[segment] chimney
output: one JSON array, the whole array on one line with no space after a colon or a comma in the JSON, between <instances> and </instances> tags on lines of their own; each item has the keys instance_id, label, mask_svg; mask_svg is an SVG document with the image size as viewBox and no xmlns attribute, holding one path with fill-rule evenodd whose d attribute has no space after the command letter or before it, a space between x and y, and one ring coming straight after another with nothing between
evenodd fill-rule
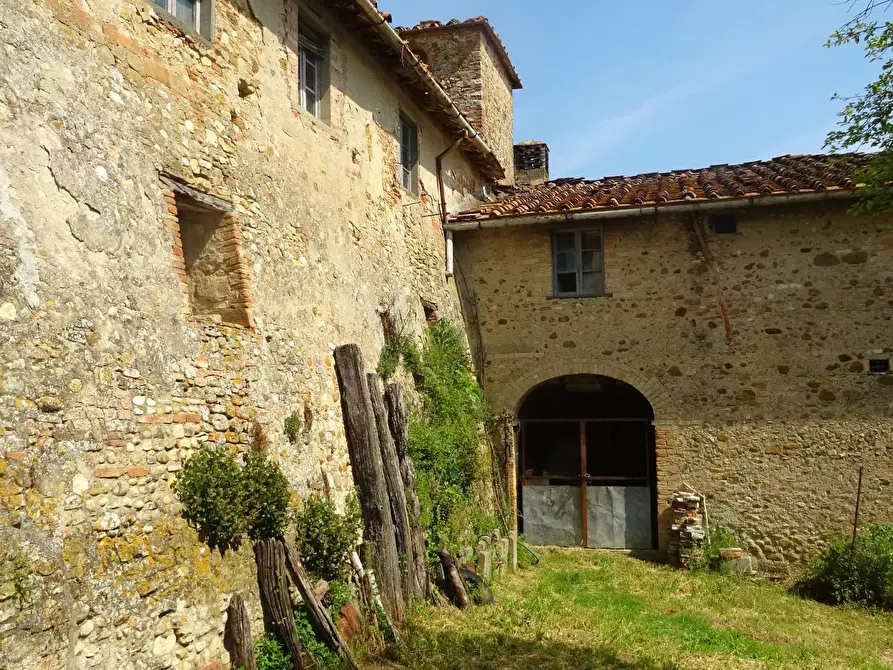
<instances>
[{"instance_id":1,"label":"chimney","mask_svg":"<svg viewBox=\"0 0 893 670\"><path fill-rule=\"evenodd\" d=\"M513 184L513 91L522 87L520 80L499 37L485 17L478 17L464 21L452 20L444 24L439 21L423 21L413 28L397 28L397 32L407 41L412 51L420 57L470 123L479 133L492 150L505 170L504 184Z\"/></svg>"},{"instance_id":2,"label":"chimney","mask_svg":"<svg viewBox=\"0 0 893 670\"><path fill-rule=\"evenodd\" d=\"M549 150L546 143L538 140L528 140L515 145L513 149L515 181L515 186L536 186L549 180Z\"/></svg>"}]
</instances>

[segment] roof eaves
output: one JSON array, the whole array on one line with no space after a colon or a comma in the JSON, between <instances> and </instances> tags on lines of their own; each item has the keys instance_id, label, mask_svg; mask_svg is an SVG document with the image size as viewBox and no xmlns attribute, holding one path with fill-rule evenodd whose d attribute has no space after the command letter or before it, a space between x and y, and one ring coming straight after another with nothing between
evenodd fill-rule
<instances>
[{"instance_id":1,"label":"roof eaves","mask_svg":"<svg viewBox=\"0 0 893 670\"><path fill-rule=\"evenodd\" d=\"M463 139L462 147L476 168L485 176L495 181L504 177L505 169L490 147L468 121L449 96L406 42L391 26L373 0L330 0L330 9L344 19L347 25L370 49L385 67L393 70L396 79L407 87L421 102L422 107L456 139Z\"/></svg>"}]
</instances>

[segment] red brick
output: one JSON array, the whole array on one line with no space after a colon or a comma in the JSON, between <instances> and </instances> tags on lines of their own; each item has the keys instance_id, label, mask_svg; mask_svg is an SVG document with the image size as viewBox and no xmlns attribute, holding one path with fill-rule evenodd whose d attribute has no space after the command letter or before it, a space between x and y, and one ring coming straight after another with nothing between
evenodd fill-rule
<instances>
[{"instance_id":1,"label":"red brick","mask_svg":"<svg viewBox=\"0 0 893 670\"><path fill-rule=\"evenodd\" d=\"M126 469L126 474L130 477L141 477L149 475L149 469L145 467L132 467Z\"/></svg>"},{"instance_id":2,"label":"red brick","mask_svg":"<svg viewBox=\"0 0 893 670\"><path fill-rule=\"evenodd\" d=\"M197 413L191 413L187 414L187 422L190 423L197 423L201 422L201 415Z\"/></svg>"},{"instance_id":3,"label":"red brick","mask_svg":"<svg viewBox=\"0 0 893 670\"><path fill-rule=\"evenodd\" d=\"M25 452L7 452L6 457L8 460L23 461L25 457Z\"/></svg>"},{"instance_id":4,"label":"red brick","mask_svg":"<svg viewBox=\"0 0 893 670\"><path fill-rule=\"evenodd\" d=\"M189 415L181 412L182 413L177 413L173 414L172 419L174 423L184 423L188 422Z\"/></svg>"}]
</instances>

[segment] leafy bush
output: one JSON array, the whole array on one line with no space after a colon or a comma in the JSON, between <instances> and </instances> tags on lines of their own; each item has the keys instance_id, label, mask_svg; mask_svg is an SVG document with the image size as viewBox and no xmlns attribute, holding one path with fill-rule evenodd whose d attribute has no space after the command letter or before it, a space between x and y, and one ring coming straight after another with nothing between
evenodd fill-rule
<instances>
[{"instance_id":1,"label":"leafy bush","mask_svg":"<svg viewBox=\"0 0 893 670\"><path fill-rule=\"evenodd\" d=\"M382 349L376 372L385 382L395 374L399 364L402 360L407 370L414 374L418 373L420 365L420 353L417 345L408 335L400 334L395 337L393 342L385 345Z\"/></svg>"},{"instance_id":2,"label":"leafy bush","mask_svg":"<svg viewBox=\"0 0 893 670\"><path fill-rule=\"evenodd\" d=\"M253 540L281 537L287 524L290 495L287 481L276 463L271 461L263 453L251 452L245 456L245 465L241 468L235 455L224 449L203 449L190 457L172 487L183 506L183 516L198 531L200 538L210 546L224 551L238 548L246 533Z\"/></svg>"},{"instance_id":3,"label":"leafy bush","mask_svg":"<svg viewBox=\"0 0 893 670\"><path fill-rule=\"evenodd\" d=\"M183 506L183 516L197 531L201 540L213 548L218 548L222 551L238 548L241 543L246 527L242 501L241 473L236 457L225 449L202 449L190 457L172 487Z\"/></svg>"},{"instance_id":4,"label":"leafy bush","mask_svg":"<svg viewBox=\"0 0 893 670\"><path fill-rule=\"evenodd\" d=\"M720 549L738 547L738 541L732 532L720 527L711 530L703 545L693 553L690 563L691 568L712 571L720 571L722 564Z\"/></svg>"},{"instance_id":5,"label":"leafy bush","mask_svg":"<svg viewBox=\"0 0 893 670\"><path fill-rule=\"evenodd\" d=\"M429 327L425 345L418 359L414 372L422 402L422 413L409 421L410 452L418 474L418 490L429 554L443 546L454 547L465 532L492 528L492 518L475 498L474 488L486 468L482 456L482 425L488 414L482 391L476 381L461 331L447 319Z\"/></svg>"},{"instance_id":6,"label":"leafy bush","mask_svg":"<svg viewBox=\"0 0 893 670\"><path fill-rule=\"evenodd\" d=\"M341 579L334 579L329 582L329 592L325 599L325 603L328 608L333 619L333 621L337 622L338 615L342 607L352 601L353 597L349 586L347 582Z\"/></svg>"},{"instance_id":7,"label":"leafy bush","mask_svg":"<svg viewBox=\"0 0 893 670\"><path fill-rule=\"evenodd\" d=\"M241 481L244 513L246 518L247 534L253 541L282 537L287 524L290 499L290 492L288 482L278 465L261 453L251 452L246 455L245 464L241 471Z\"/></svg>"},{"instance_id":8,"label":"leafy bush","mask_svg":"<svg viewBox=\"0 0 893 670\"><path fill-rule=\"evenodd\" d=\"M303 508L294 514L294 523L297 546L306 569L314 576L329 581L345 578L350 555L357 545L362 529L359 505L355 494L348 498L344 515L338 514L333 503L325 497L313 496L306 500Z\"/></svg>"},{"instance_id":9,"label":"leafy bush","mask_svg":"<svg viewBox=\"0 0 893 670\"><path fill-rule=\"evenodd\" d=\"M866 527L858 534L854 546L850 537L841 536L833 540L820 554L812 560L795 586L795 592L818 601L830 604L852 603L893 611L893 526L878 526Z\"/></svg>"},{"instance_id":10,"label":"leafy bush","mask_svg":"<svg viewBox=\"0 0 893 670\"><path fill-rule=\"evenodd\" d=\"M302 425L301 414L296 410L284 419L284 433L290 443L295 444L298 442Z\"/></svg>"},{"instance_id":11,"label":"leafy bush","mask_svg":"<svg viewBox=\"0 0 893 670\"><path fill-rule=\"evenodd\" d=\"M276 637L274 634L268 634L267 636L254 640L256 666L258 670L292 670L292 664L290 655Z\"/></svg>"},{"instance_id":12,"label":"leafy bush","mask_svg":"<svg viewBox=\"0 0 893 670\"><path fill-rule=\"evenodd\" d=\"M343 660L318 639L309 620L308 614L303 610L295 611L294 617L298 636L300 640L305 654L309 654L312 658L316 667L320 670L346 670L347 666Z\"/></svg>"}]
</instances>

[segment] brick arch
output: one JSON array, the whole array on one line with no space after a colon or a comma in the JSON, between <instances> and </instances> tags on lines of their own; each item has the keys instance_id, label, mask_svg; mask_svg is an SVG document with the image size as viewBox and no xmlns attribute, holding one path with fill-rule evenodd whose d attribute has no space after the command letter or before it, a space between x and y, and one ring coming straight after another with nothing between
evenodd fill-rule
<instances>
[{"instance_id":1,"label":"brick arch","mask_svg":"<svg viewBox=\"0 0 893 670\"><path fill-rule=\"evenodd\" d=\"M492 405L500 409L508 409L517 413L526 395L536 386L551 379L568 375L581 374L600 375L617 379L635 387L651 404L655 417L655 423L661 423L671 418L672 408L668 393L656 378L644 375L638 371L606 361L597 359L574 359L574 360L546 363L518 376L502 389L490 397Z\"/></svg>"}]
</instances>

